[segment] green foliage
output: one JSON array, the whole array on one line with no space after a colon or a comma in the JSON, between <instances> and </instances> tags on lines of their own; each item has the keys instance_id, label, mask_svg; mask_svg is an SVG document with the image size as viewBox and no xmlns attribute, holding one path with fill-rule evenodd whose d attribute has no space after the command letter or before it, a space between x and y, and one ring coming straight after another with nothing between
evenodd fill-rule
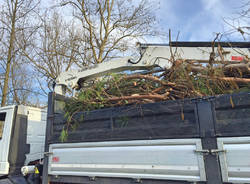
<instances>
[{"instance_id":1,"label":"green foliage","mask_svg":"<svg viewBox=\"0 0 250 184\"><path fill-rule=\"evenodd\" d=\"M68 103L66 103L64 110L64 117L66 120L65 128L63 129L61 133L60 140L63 142L67 140L68 132L70 131L74 131L78 128L79 124L79 122L83 122L84 120L84 116L83 112L88 112L94 109L96 109L103 108L105 103L105 96L103 95L103 91L107 85L108 81L109 80L98 80L92 87L83 89L78 93L77 98ZM76 119L76 115L78 112L82 112L80 116L80 118ZM118 75L114 75L114 79L118 81Z\"/></svg>"},{"instance_id":2,"label":"green foliage","mask_svg":"<svg viewBox=\"0 0 250 184\"><path fill-rule=\"evenodd\" d=\"M66 131L63 127L63 131L62 129L61 134L59 138L61 142L63 142L67 141L68 135L68 131Z\"/></svg>"}]
</instances>

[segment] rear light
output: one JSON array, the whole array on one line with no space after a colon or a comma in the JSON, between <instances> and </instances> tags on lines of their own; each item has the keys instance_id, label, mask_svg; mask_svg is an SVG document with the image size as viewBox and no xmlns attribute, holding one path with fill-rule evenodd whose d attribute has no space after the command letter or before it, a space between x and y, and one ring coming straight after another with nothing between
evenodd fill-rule
<instances>
[{"instance_id":1,"label":"rear light","mask_svg":"<svg viewBox=\"0 0 250 184\"><path fill-rule=\"evenodd\" d=\"M241 61L245 58L242 56L232 56L231 59L233 61Z\"/></svg>"},{"instance_id":2,"label":"rear light","mask_svg":"<svg viewBox=\"0 0 250 184\"><path fill-rule=\"evenodd\" d=\"M59 162L60 158L59 160L59 157L53 157L52 160L52 162Z\"/></svg>"}]
</instances>

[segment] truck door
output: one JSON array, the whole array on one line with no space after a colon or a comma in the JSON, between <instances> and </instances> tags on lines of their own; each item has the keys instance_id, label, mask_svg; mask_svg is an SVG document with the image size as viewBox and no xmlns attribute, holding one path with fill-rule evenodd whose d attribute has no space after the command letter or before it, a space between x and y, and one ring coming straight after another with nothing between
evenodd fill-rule
<instances>
[{"instance_id":1,"label":"truck door","mask_svg":"<svg viewBox=\"0 0 250 184\"><path fill-rule=\"evenodd\" d=\"M7 175L9 171L9 165L8 158L9 152L10 140L12 129L13 120L15 112L15 106L7 106L9 107L4 107L0 108L0 176L5 175Z\"/></svg>"}]
</instances>

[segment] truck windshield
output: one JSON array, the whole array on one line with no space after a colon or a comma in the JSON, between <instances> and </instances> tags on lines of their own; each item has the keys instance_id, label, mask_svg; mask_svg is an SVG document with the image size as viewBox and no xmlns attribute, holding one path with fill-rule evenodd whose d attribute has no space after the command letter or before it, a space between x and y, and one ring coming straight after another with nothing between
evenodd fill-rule
<instances>
[{"instance_id":1,"label":"truck windshield","mask_svg":"<svg viewBox=\"0 0 250 184\"><path fill-rule=\"evenodd\" d=\"M2 138L3 132L5 119L6 115L6 113L0 113L0 141Z\"/></svg>"}]
</instances>

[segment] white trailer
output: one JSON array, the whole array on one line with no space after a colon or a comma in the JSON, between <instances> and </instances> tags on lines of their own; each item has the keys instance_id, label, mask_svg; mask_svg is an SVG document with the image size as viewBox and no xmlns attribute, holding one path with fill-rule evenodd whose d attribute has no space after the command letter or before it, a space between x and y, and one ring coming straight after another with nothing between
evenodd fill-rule
<instances>
[{"instance_id":1,"label":"white trailer","mask_svg":"<svg viewBox=\"0 0 250 184\"><path fill-rule=\"evenodd\" d=\"M43 159L45 138L46 120L47 112L43 109L20 105L17 106L13 105L11 106L1 107L0 110L0 183L3 184L3 183L16 184L16 183L21 184L27 182L22 178L21 171L21 167L25 165L34 164L38 162Z\"/></svg>"}]
</instances>

